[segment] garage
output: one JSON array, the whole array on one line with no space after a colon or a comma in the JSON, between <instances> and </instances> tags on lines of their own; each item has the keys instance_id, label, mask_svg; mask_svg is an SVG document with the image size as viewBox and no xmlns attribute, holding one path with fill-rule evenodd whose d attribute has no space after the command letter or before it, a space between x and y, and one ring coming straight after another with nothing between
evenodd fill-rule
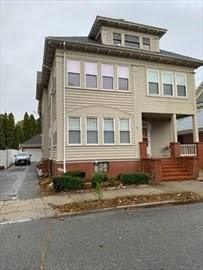
<instances>
[{"instance_id":1,"label":"garage","mask_svg":"<svg viewBox=\"0 0 203 270\"><path fill-rule=\"evenodd\" d=\"M23 152L27 152L31 154L31 162L39 162L41 159L41 134L38 134L23 143L21 146Z\"/></svg>"}]
</instances>

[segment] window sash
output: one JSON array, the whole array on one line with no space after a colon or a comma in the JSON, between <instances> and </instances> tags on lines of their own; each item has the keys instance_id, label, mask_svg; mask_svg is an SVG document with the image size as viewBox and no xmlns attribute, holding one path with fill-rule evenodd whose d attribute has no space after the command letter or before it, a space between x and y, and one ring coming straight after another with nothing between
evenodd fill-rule
<instances>
[{"instance_id":1,"label":"window sash","mask_svg":"<svg viewBox=\"0 0 203 270\"><path fill-rule=\"evenodd\" d=\"M116 45L121 45L121 34L119 33L113 33L113 44Z\"/></svg>"},{"instance_id":2,"label":"window sash","mask_svg":"<svg viewBox=\"0 0 203 270\"><path fill-rule=\"evenodd\" d=\"M163 84L163 89L164 95L171 96L173 96L173 88L172 84Z\"/></svg>"},{"instance_id":3,"label":"window sash","mask_svg":"<svg viewBox=\"0 0 203 270\"><path fill-rule=\"evenodd\" d=\"M80 87L80 75L81 74L77 73L68 72L68 86L79 87Z\"/></svg>"},{"instance_id":4,"label":"window sash","mask_svg":"<svg viewBox=\"0 0 203 270\"><path fill-rule=\"evenodd\" d=\"M128 79L126 78L119 78L118 81L118 89L121 90L128 90L129 86L128 83Z\"/></svg>"},{"instance_id":5,"label":"window sash","mask_svg":"<svg viewBox=\"0 0 203 270\"><path fill-rule=\"evenodd\" d=\"M104 118L104 144L114 144L115 140L114 135L115 135L114 126L114 119L112 118Z\"/></svg>"},{"instance_id":6,"label":"window sash","mask_svg":"<svg viewBox=\"0 0 203 270\"><path fill-rule=\"evenodd\" d=\"M69 144L81 144L81 137L80 122L80 118L78 117L69 117Z\"/></svg>"},{"instance_id":7,"label":"window sash","mask_svg":"<svg viewBox=\"0 0 203 270\"><path fill-rule=\"evenodd\" d=\"M158 73L158 71L154 71L150 70L149 72L148 70L148 82L157 83L158 83L159 78Z\"/></svg>"},{"instance_id":8,"label":"window sash","mask_svg":"<svg viewBox=\"0 0 203 270\"><path fill-rule=\"evenodd\" d=\"M118 78L127 78L128 80L129 76L129 67L127 66L118 66L117 70L118 76Z\"/></svg>"},{"instance_id":9,"label":"window sash","mask_svg":"<svg viewBox=\"0 0 203 270\"><path fill-rule=\"evenodd\" d=\"M158 83L150 82L149 83L149 94L156 95L160 94L159 93L159 84Z\"/></svg>"},{"instance_id":10,"label":"window sash","mask_svg":"<svg viewBox=\"0 0 203 270\"><path fill-rule=\"evenodd\" d=\"M113 89L113 77L103 76L102 79L102 88L105 89Z\"/></svg>"},{"instance_id":11,"label":"window sash","mask_svg":"<svg viewBox=\"0 0 203 270\"><path fill-rule=\"evenodd\" d=\"M69 130L80 130L80 118L78 117L69 117Z\"/></svg>"},{"instance_id":12,"label":"window sash","mask_svg":"<svg viewBox=\"0 0 203 270\"><path fill-rule=\"evenodd\" d=\"M95 75L90 74L86 74L86 87L89 88L97 88L97 76Z\"/></svg>"},{"instance_id":13,"label":"window sash","mask_svg":"<svg viewBox=\"0 0 203 270\"><path fill-rule=\"evenodd\" d=\"M150 46L150 39L148 38L143 38L143 45Z\"/></svg>"},{"instance_id":14,"label":"window sash","mask_svg":"<svg viewBox=\"0 0 203 270\"><path fill-rule=\"evenodd\" d=\"M130 131L120 131L120 143L123 144L129 144L130 142Z\"/></svg>"},{"instance_id":15,"label":"window sash","mask_svg":"<svg viewBox=\"0 0 203 270\"><path fill-rule=\"evenodd\" d=\"M139 48L140 44L139 37L135 36L127 35L125 35L125 45L127 46Z\"/></svg>"},{"instance_id":16,"label":"window sash","mask_svg":"<svg viewBox=\"0 0 203 270\"><path fill-rule=\"evenodd\" d=\"M98 75L98 72L97 63L85 62L85 74L92 75Z\"/></svg>"},{"instance_id":17,"label":"window sash","mask_svg":"<svg viewBox=\"0 0 203 270\"><path fill-rule=\"evenodd\" d=\"M182 97L186 97L187 95L186 79L186 76L183 74L176 74L176 84L177 92L177 96Z\"/></svg>"},{"instance_id":18,"label":"window sash","mask_svg":"<svg viewBox=\"0 0 203 270\"><path fill-rule=\"evenodd\" d=\"M74 60L67 60L67 72L73 73L77 73L80 74L80 61Z\"/></svg>"},{"instance_id":19,"label":"window sash","mask_svg":"<svg viewBox=\"0 0 203 270\"><path fill-rule=\"evenodd\" d=\"M101 74L102 76L113 77L114 75L113 65L106 64L102 64L101 67Z\"/></svg>"},{"instance_id":20,"label":"window sash","mask_svg":"<svg viewBox=\"0 0 203 270\"><path fill-rule=\"evenodd\" d=\"M92 131L94 130L87 130L87 144L98 144L98 131L96 130Z\"/></svg>"},{"instance_id":21,"label":"window sash","mask_svg":"<svg viewBox=\"0 0 203 270\"><path fill-rule=\"evenodd\" d=\"M181 85L177 85L177 95L181 97L186 97L187 96L186 87L187 86Z\"/></svg>"},{"instance_id":22,"label":"window sash","mask_svg":"<svg viewBox=\"0 0 203 270\"><path fill-rule=\"evenodd\" d=\"M120 131L129 131L129 119L120 119Z\"/></svg>"}]
</instances>

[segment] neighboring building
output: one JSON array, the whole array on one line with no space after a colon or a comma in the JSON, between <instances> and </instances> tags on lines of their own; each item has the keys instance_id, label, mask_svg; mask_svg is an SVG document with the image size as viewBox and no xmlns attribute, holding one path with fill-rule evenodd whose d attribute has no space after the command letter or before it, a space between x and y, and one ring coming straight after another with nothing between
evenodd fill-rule
<instances>
[{"instance_id":1,"label":"neighboring building","mask_svg":"<svg viewBox=\"0 0 203 270\"><path fill-rule=\"evenodd\" d=\"M191 117L185 117L187 118L183 118L178 121L178 141L183 144L192 144L193 142L193 126ZM203 142L203 81L199 86L196 91L196 95L197 111L197 124L199 131L199 141L202 142Z\"/></svg>"},{"instance_id":2,"label":"neighboring building","mask_svg":"<svg viewBox=\"0 0 203 270\"><path fill-rule=\"evenodd\" d=\"M88 37L46 37L45 42L42 72L38 72L36 97L39 101L39 111L42 123L42 160L48 169L48 161L52 159L52 171L54 175L64 171L78 169L86 171L88 179L94 171L104 171L111 175L117 175L122 172L137 171L143 170L151 173L155 179L168 180L196 177L192 171L181 173L171 157L175 158L181 150L177 151L178 146L176 120L190 115L193 119L194 142L199 142L195 111L195 83L194 72L203 62L199 60L160 49L160 40L167 30L161 28L139 24L127 21L102 17L97 16ZM168 173L167 166L176 169L176 173ZM196 162L194 157L190 157L191 167ZM183 157L178 160L184 165Z\"/></svg>"},{"instance_id":3,"label":"neighboring building","mask_svg":"<svg viewBox=\"0 0 203 270\"><path fill-rule=\"evenodd\" d=\"M23 152L27 152L31 154L31 162L39 162L41 159L41 134L38 134L36 135L30 139L26 141L22 144L21 143L21 148Z\"/></svg>"}]
</instances>

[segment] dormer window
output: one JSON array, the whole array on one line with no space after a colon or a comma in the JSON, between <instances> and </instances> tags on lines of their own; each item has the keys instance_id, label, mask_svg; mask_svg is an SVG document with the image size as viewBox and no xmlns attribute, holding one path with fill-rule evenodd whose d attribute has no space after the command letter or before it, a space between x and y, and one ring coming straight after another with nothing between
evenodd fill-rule
<instances>
[{"instance_id":1,"label":"dormer window","mask_svg":"<svg viewBox=\"0 0 203 270\"><path fill-rule=\"evenodd\" d=\"M148 38L144 38L144 36L142 40L143 44L143 48L146 49L150 49L150 39Z\"/></svg>"},{"instance_id":2,"label":"dormer window","mask_svg":"<svg viewBox=\"0 0 203 270\"><path fill-rule=\"evenodd\" d=\"M137 48L141 47L140 46L140 44L139 37L135 36L127 35L125 35L125 46Z\"/></svg>"},{"instance_id":3,"label":"dormer window","mask_svg":"<svg viewBox=\"0 0 203 270\"><path fill-rule=\"evenodd\" d=\"M119 33L113 33L113 44L116 45L121 45L121 34Z\"/></svg>"}]
</instances>

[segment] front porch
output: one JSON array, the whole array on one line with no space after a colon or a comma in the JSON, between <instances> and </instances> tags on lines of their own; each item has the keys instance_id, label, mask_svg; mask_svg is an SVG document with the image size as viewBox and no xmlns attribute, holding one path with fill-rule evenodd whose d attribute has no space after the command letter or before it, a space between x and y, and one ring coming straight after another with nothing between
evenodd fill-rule
<instances>
[{"instance_id":1,"label":"front porch","mask_svg":"<svg viewBox=\"0 0 203 270\"><path fill-rule=\"evenodd\" d=\"M196 115L192 115L193 121L193 144L181 144L178 142L177 129L177 119L181 117L185 117L185 115L168 114L146 113L142 113L142 140L140 143L140 154L142 170L151 174L155 182L164 181L186 180L197 179L200 167L203 166L203 143L199 143L199 137L196 119Z\"/></svg>"}]
</instances>

